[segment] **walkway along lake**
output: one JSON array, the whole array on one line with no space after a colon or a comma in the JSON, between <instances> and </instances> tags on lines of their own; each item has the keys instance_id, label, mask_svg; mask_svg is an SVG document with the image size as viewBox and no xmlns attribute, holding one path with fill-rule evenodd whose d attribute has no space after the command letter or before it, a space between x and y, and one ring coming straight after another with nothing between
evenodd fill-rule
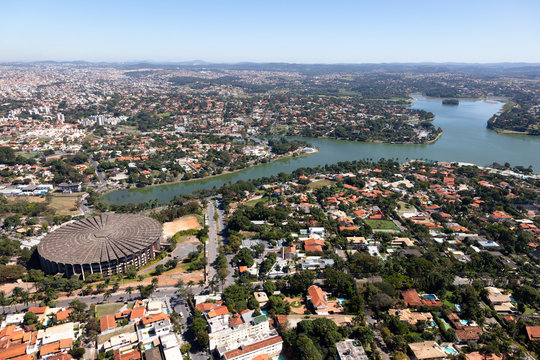
<instances>
[{"instance_id":1,"label":"walkway along lake","mask_svg":"<svg viewBox=\"0 0 540 360\"><path fill-rule=\"evenodd\" d=\"M479 100L460 100L459 105L442 105L441 99L428 99L418 95L412 95L416 99L411 107L433 112L436 117L433 124L444 129L441 138L433 144L415 145L369 143L324 139L305 139L320 150L317 154L303 157L285 159L252 167L236 172L209 178L156 186L111 192L103 196L102 200L110 204L137 203L157 199L159 203L166 203L176 195L189 193L202 189L209 189L238 181L270 176L283 172L288 173L300 167L311 167L339 162L366 159L394 158L403 161L411 159L422 159L473 163L479 165L489 165L495 162L503 164L507 161L514 166L521 165L527 167L531 164L536 174L540 172L540 137L521 135L500 134L486 128L487 120L502 108L503 103Z\"/></svg>"}]
</instances>

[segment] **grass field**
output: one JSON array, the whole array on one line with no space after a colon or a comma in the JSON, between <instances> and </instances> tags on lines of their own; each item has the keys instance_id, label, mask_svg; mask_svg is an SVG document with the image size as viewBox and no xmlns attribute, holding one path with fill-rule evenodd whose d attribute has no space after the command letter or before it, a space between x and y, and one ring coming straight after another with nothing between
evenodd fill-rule
<instances>
[{"instance_id":1,"label":"grass field","mask_svg":"<svg viewBox=\"0 0 540 360\"><path fill-rule=\"evenodd\" d=\"M103 305L100 305L96 306L96 316L98 319L104 316L111 315L113 315L119 312L120 310L124 305L122 304L107 304Z\"/></svg>"},{"instance_id":2,"label":"grass field","mask_svg":"<svg viewBox=\"0 0 540 360\"><path fill-rule=\"evenodd\" d=\"M77 206L81 195L80 193L76 193L72 194L54 194L51 198L51 202L49 206L56 210L57 215L79 215L80 212Z\"/></svg>"},{"instance_id":3,"label":"grass field","mask_svg":"<svg viewBox=\"0 0 540 360\"><path fill-rule=\"evenodd\" d=\"M398 203L398 211L397 211L399 215L403 215L403 213L412 211L413 209L414 211L414 206L410 204L400 201Z\"/></svg>"},{"instance_id":4,"label":"grass field","mask_svg":"<svg viewBox=\"0 0 540 360\"><path fill-rule=\"evenodd\" d=\"M387 220L380 220L364 219L363 221L367 224L375 231L381 231L392 230L396 232L400 231L398 227L391 221Z\"/></svg>"},{"instance_id":5,"label":"grass field","mask_svg":"<svg viewBox=\"0 0 540 360\"><path fill-rule=\"evenodd\" d=\"M317 180L312 182L307 186L312 189L316 189L321 188L325 186L329 186L333 184L335 182L328 180Z\"/></svg>"},{"instance_id":6,"label":"grass field","mask_svg":"<svg viewBox=\"0 0 540 360\"><path fill-rule=\"evenodd\" d=\"M264 203L268 202L269 198L267 197L262 197L262 198L251 200L250 200L246 202L245 201L245 205L250 206L254 206L258 203Z\"/></svg>"}]
</instances>

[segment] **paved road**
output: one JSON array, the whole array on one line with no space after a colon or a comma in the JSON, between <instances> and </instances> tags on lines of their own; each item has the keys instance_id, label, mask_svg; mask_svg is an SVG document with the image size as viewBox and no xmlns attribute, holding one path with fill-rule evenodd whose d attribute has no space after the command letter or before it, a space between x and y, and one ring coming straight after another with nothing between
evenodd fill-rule
<instances>
[{"instance_id":1,"label":"paved road","mask_svg":"<svg viewBox=\"0 0 540 360\"><path fill-rule=\"evenodd\" d=\"M92 165L94 168L98 178L100 182L100 184L97 189L98 192L102 190L102 188L106 186L107 184L106 178L105 177L101 171L99 171L97 161L94 159L93 154L89 153L89 157Z\"/></svg>"},{"instance_id":2,"label":"paved road","mask_svg":"<svg viewBox=\"0 0 540 360\"><path fill-rule=\"evenodd\" d=\"M217 257L218 253L219 242L223 241L225 232L225 220L224 213L220 206L219 202L212 200L208 204L206 211L206 221L209 228L209 235L206 247L206 253L208 261L208 273L207 281L213 279L217 279L217 270L215 266L215 261ZM234 272L230 264L232 257L232 255L227 256L229 273L224 283L224 287L225 287L235 282L233 278ZM217 222L214 217L217 212Z\"/></svg>"},{"instance_id":3,"label":"paved road","mask_svg":"<svg viewBox=\"0 0 540 360\"><path fill-rule=\"evenodd\" d=\"M369 308L366 305L364 308L365 317L367 325L371 327L373 331L374 335L374 339L377 349L383 360L390 360L389 351L379 331L376 327L377 321L371 317Z\"/></svg>"},{"instance_id":4,"label":"paved road","mask_svg":"<svg viewBox=\"0 0 540 360\"><path fill-rule=\"evenodd\" d=\"M208 239L206 243L207 270L207 283L216 276L217 272L216 273L215 262L217 257L218 251L219 242L218 233L218 223L215 221L214 216L216 212L215 208L215 204L213 201L209 201L207 206L206 213L206 223L209 229L208 235Z\"/></svg>"}]
</instances>

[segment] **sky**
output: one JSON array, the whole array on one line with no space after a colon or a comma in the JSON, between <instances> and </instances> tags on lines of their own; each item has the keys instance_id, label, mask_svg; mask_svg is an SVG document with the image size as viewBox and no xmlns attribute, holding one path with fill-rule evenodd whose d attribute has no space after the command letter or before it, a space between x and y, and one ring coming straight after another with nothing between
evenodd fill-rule
<instances>
[{"instance_id":1,"label":"sky","mask_svg":"<svg viewBox=\"0 0 540 360\"><path fill-rule=\"evenodd\" d=\"M146 0L87 0L0 0L0 61L74 60L120 62L139 61L174 62L201 60L213 62L361 63L400 62L540 62L540 0L487 1L483 0L453 1L425 0L315 0L305 1L287 0L189 0Z\"/></svg>"}]
</instances>

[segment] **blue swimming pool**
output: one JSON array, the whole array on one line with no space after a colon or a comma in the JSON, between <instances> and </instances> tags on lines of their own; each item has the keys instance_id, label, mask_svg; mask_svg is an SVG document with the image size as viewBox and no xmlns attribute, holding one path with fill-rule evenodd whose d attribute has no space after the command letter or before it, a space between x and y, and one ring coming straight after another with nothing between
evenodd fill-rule
<instances>
[{"instance_id":1,"label":"blue swimming pool","mask_svg":"<svg viewBox=\"0 0 540 360\"><path fill-rule=\"evenodd\" d=\"M438 300L438 298L433 294L426 294L422 296L425 298L431 300Z\"/></svg>"},{"instance_id":2,"label":"blue swimming pool","mask_svg":"<svg viewBox=\"0 0 540 360\"><path fill-rule=\"evenodd\" d=\"M454 348L450 347L444 347L443 350L449 354L455 355L458 354L458 350L457 352Z\"/></svg>"}]
</instances>

